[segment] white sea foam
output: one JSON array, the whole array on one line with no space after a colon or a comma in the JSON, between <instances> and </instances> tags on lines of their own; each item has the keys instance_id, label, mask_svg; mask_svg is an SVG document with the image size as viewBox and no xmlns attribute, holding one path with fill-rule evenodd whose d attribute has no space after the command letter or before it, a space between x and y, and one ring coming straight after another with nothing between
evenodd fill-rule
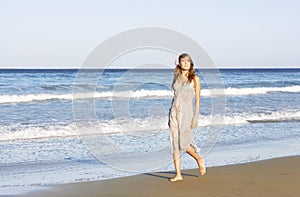
<instances>
[{"instance_id":1,"label":"white sea foam","mask_svg":"<svg viewBox=\"0 0 300 197\"><path fill-rule=\"evenodd\" d=\"M151 98L170 98L173 96L173 92L169 90L146 90L143 89L135 91L113 91L99 92L81 93L71 94L73 93L65 94L39 94L17 95L0 95L0 103L12 103L35 102L43 102L51 100L62 100L85 99L128 99ZM205 89L201 90L201 96L207 97L210 96L242 96L249 95L266 94L272 92L300 92L300 86L289 86L287 87L267 87L245 88L226 88L225 90L219 89Z\"/></svg>"},{"instance_id":2,"label":"white sea foam","mask_svg":"<svg viewBox=\"0 0 300 197\"><path fill-rule=\"evenodd\" d=\"M85 123L72 123L65 125L57 125L41 126L37 125L27 126L20 125L2 126L0 128L0 142L7 141L45 138L62 137L73 137L85 135L98 135L115 133L138 132L147 132L167 130L168 128L168 117L157 117L141 118L137 118L115 119L108 121ZM290 121L300 121L300 111L277 111L271 113L249 114L243 114L231 115L223 117L216 115L212 116L208 115L199 115L199 127L222 124L227 125L273 122ZM223 120L217 123L216 120Z\"/></svg>"},{"instance_id":3,"label":"white sea foam","mask_svg":"<svg viewBox=\"0 0 300 197\"><path fill-rule=\"evenodd\" d=\"M300 86L288 86L286 87L265 87L247 88L228 88L225 90L225 94L228 95L244 95L261 94L266 94L270 92L300 92Z\"/></svg>"}]
</instances>

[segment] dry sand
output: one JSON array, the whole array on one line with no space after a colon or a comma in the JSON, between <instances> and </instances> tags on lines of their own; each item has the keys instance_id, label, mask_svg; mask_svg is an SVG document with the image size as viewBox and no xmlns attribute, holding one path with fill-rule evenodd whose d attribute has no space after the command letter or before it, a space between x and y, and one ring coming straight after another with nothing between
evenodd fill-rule
<instances>
[{"instance_id":1,"label":"dry sand","mask_svg":"<svg viewBox=\"0 0 300 197\"><path fill-rule=\"evenodd\" d=\"M288 196L286 197L300 196L300 156L290 157L279 158L249 163L207 168L207 174L200 177L198 169L186 170L183 171L184 180L173 183L167 180L174 176L174 172L162 172L145 174L127 177L105 180L81 183L76 183L54 186L47 190L30 193L22 196L68 196L72 197L79 196L83 197L98 196L116 196L120 197L145 196L157 197L164 196L182 196L186 197L193 196L201 196L209 197L213 196L222 197L261 196L265 197Z\"/></svg>"}]
</instances>

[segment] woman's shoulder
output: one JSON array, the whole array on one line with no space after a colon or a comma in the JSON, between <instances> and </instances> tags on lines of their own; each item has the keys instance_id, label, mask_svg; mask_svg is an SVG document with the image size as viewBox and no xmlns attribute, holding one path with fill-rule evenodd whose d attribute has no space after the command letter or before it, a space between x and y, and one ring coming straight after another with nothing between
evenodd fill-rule
<instances>
[{"instance_id":1,"label":"woman's shoulder","mask_svg":"<svg viewBox=\"0 0 300 197\"><path fill-rule=\"evenodd\" d=\"M196 82L200 82L200 77L196 74L195 73L194 79Z\"/></svg>"}]
</instances>

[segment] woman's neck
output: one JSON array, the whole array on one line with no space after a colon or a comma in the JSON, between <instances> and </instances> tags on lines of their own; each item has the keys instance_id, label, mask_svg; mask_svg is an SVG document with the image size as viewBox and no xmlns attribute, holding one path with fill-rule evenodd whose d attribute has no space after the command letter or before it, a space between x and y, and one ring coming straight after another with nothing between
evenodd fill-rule
<instances>
[{"instance_id":1,"label":"woman's neck","mask_svg":"<svg viewBox=\"0 0 300 197\"><path fill-rule=\"evenodd\" d=\"M181 74L183 75L181 76L188 77L188 71L186 71L182 70Z\"/></svg>"}]
</instances>

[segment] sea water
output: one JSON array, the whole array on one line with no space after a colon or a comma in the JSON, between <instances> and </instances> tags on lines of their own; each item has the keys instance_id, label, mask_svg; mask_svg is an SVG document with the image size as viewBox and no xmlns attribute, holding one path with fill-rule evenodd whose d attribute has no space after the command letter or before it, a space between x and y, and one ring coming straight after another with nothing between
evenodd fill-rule
<instances>
[{"instance_id":1,"label":"sea water","mask_svg":"<svg viewBox=\"0 0 300 197\"><path fill-rule=\"evenodd\" d=\"M122 69L92 70L86 71L86 82L78 81L79 71L75 69L63 70L0 70L0 194L15 194L47 187L56 184L106 179L154 171L174 171L171 153L168 126L168 111L171 106L173 93L171 87L174 71L166 69L140 70ZM205 157L207 166L215 166L241 163L285 156L300 155L300 69L221 69L219 71L224 94L212 95L212 86L205 81L205 70L196 70L201 79L201 109L198 128L194 130L194 138L201 150L199 154ZM196 162L186 154L182 154L182 169L197 168ZM224 97L224 110L212 112L213 101L212 97ZM215 125L219 124L217 138L210 139L209 147L204 143ZM82 114L87 118L82 121L77 118ZM75 94L82 92L80 98ZM118 161L110 166L112 161ZM150 165L144 166L144 161Z\"/></svg>"}]
</instances>

